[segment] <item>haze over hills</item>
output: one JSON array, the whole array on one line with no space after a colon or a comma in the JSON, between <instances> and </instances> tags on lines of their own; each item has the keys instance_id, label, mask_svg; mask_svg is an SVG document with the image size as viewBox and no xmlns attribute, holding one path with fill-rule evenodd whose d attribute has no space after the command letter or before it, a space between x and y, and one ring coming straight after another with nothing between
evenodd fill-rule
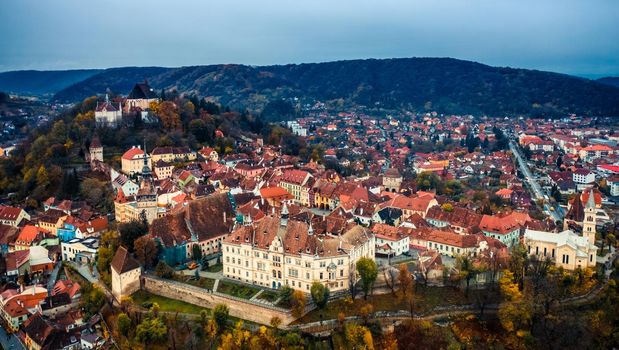
<instances>
[{"instance_id":1,"label":"haze over hills","mask_svg":"<svg viewBox=\"0 0 619 350\"><path fill-rule=\"evenodd\" d=\"M0 91L13 92L13 93L33 95L52 95L58 91L78 82L82 81L102 71L101 69L83 69L79 70L40 71L36 70L27 70L4 72L0 73Z\"/></svg>"},{"instance_id":2,"label":"haze over hills","mask_svg":"<svg viewBox=\"0 0 619 350\"><path fill-rule=\"evenodd\" d=\"M260 110L271 101L287 98L297 97L305 101L318 100L345 106L361 105L389 109L403 109L417 111L435 110L444 113L501 115L564 115L570 113L586 115L619 116L619 88L588 79L543 71L495 67L473 62L447 58L403 58L399 59L372 59L268 66L216 65L173 68L149 67L131 67L106 69L55 92L54 100L65 102L77 102L91 95L104 93L108 89L116 93L126 94L135 82L147 79L154 89L175 89L181 93L196 94L232 107ZM0 90L5 87L0 74Z\"/></svg>"}]
</instances>

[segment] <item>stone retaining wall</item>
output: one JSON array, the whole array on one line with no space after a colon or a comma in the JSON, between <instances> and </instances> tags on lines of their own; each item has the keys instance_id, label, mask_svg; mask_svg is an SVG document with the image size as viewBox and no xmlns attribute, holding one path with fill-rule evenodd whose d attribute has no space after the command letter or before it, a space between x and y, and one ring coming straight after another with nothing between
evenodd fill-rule
<instances>
[{"instance_id":1,"label":"stone retaining wall","mask_svg":"<svg viewBox=\"0 0 619 350\"><path fill-rule=\"evenodd\" d=\"M244 299L238 298L217 293L209 292L205 289L174 281L162 279L151 276L142 276L142 289L151 293L173 299L179 300L202 307L213 309L218 304L224 304L228 306L230 315L236 317L258 323L264 324L268 324L273 317L278 316L282 321L282 325L287 325L294 321L290 311L280 308L256 304Z\"/></svg>"}]
</instances>

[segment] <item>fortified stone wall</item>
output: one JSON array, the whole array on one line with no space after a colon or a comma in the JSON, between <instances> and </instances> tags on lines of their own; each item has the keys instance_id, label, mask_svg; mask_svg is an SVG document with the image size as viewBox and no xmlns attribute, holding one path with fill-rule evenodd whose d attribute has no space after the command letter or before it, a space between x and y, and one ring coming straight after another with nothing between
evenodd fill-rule
<instances>
[{"instance_id":1,"label":"fortified stone wall","mask_svg":"<svg viewBox=\"0 0 619 350\"><path fill-rule=\"evenodd\" d=\"M225 295L215 292L209 292L205 289L174 281L166 280L151 276L142 276L142 289L154 294L173 299L179 300L206 308L213 308L218 304L224 304L228 306L230 315L236 317L262 324L268 324L273 317L278 316L282 321L282 325L287 325L295 320L290 311L280 308L256 304L246 300Z\"/></svg>"}]
</instances>

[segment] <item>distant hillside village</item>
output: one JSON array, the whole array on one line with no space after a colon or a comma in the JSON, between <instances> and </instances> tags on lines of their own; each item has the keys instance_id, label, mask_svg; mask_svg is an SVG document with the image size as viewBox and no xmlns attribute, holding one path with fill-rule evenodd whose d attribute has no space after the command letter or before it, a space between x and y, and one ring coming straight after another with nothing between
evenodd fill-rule
<instances>
[{"instance_id":1,"label":"distant hillside village","mask_svg":"<svg viewBox=\"0 0 619 350\"><path fill-rule=\"evenodd\" d=\"M136 112L144 122L157 121L158 94L145 82L136 84L126 97L98 98L94 111L97 130L84 155L91 171L101 174L113 192L113 210L104 213L89 206L86 201L48 198L39 210L29 212L17 206L0 206L0 274L4 282L0 295L2 327L17 334L29 349L112 348L109 332L101 313L79 307L81 299L90 298L94 284L116 306L140 290L212 308L215 299L230 306L230 315L243 318L248 307L255 322L268 324L267 315L281 315L285 326L295 320L290 311L274 300L262 300L260 296L290 287L309 300L312 287L317 282L330 290L333 298L342 298L360 287L359 261L372 261L382 273L401 263L409 264L416 282L445 287L453 279L462 285L462 258L479 267L472 280L480 285L498 282L514 251L520 249L533 261L546 259L564 271L595 271L615 249L610 233L615 231L616 205L619 198L619 138L614 129L596 124L594 119L570 117L551 120L485 118L425 113L381 118L355 112L327 113L319 103L310 107L306 116L277 126L316 149L316 156L287 153L285 144L265 142L266 135L236 136L232 150L223 154L207 143L193 150L185 145L159 146L141 143L124 150L118 163L112 163L98 131L123 127L123 115ZM113 246L105 235L133 224L144 229L132 239ZM107 287L97 271L102 249L108 254L110 283ZM255 292L245 299L237 295L242 287ZM195 282L215 280L212 285L195 287ZM314 305L302 310L301 316L313 310ZM376 283L386 290L383 276ZM215 138L228 136L216 129ZM494 266L494 273L480 266Z\"/></svg>"}]
</instances>

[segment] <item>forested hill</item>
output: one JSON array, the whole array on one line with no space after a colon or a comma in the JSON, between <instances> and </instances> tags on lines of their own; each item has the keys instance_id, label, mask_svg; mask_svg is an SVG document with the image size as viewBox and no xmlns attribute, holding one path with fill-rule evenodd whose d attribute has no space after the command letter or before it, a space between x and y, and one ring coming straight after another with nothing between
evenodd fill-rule
<instances>
[{"instance_id":1,"label":"forested hill","mask_svg":"<svg viewBox=\"0 0 619 350\"><path fill-rule=\"evenodd\" d=\"M619 77L603 77L605 78L600 78L595 81L597 81L601 83L619 88Z\"/></svg>"},{"instance_id":2,"label":"forested hill","mask_svg":"<svg viewBox=\"0 0 619 350\"><path fill-rule=\"evenodd\" d=\"M58 92L55 96L56 100L66 102L79 101L88 96L110 90L117 93L126 94L135 82L147 79L152 87L169 89L210 98L222 104L236 108L263 109L268 102L296 96L304 101L318 100L344 106L365 106L378 108L411 110L420 112L431 110L447 113L487 114L492 116L541 115L564 115L568 113L588 115L619 116L619 88L586 79L555 73L531 70L493 67L473 62L446 58L404 58L400 59L376 59L341 61L322 63L271 66L217 65L174 68L138 67L108 69Z\"/></svg>"},{"instance_id":3,"label":"forested hill","mask_svg":"<svg viewBox=\"0 0 619 350\"><path fill-rule=\"evenodd\" d=\"M37 96L51 95L71 85L84 80L102 71L95 69L86 69L84 70L43 71L32 70L28 70L5 72L0 73L0 91L25 95L39 95Z\"/></svg>"}]
</instances>

